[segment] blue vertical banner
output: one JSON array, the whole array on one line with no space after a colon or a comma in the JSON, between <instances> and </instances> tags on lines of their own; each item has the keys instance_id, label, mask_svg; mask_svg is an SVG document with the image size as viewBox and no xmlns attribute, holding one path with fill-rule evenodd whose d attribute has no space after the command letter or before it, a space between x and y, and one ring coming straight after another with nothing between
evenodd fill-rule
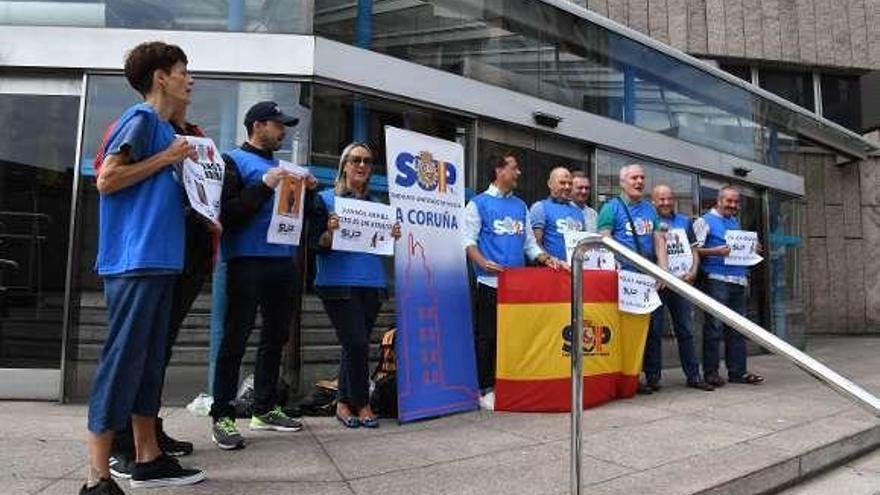
<instances>
[{"instance_id":1,"label":"blue vertical banner","mask_svg":"<svg viewBox=\"0 0 880 495\"><path fill-rule=\"evenodd\" d=\"M478 396L474 344L466 260L461 231L464 209L464 149L459 143L387 126L385 132L389 198L402 229L395 256L395 289L397 330L396 347L399 421L404 422L478 409Z\"/></svg>"}]
</instances>

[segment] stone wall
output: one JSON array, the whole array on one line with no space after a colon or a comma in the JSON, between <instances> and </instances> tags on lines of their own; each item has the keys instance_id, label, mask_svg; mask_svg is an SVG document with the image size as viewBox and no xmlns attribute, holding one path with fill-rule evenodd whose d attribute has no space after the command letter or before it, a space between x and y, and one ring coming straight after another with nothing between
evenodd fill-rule
<instances>
[{"instance_id":1,"label":"stone wall","mask_svg":"<svg viewBox=\"0 0 880 495\"><path fill-rule=\"evenodd\" d=\"M806 301L806 332L811 333L880 333L880 257L872 252L872 247L880 244L880 157L837 166L832 155L818 153L805 153L794 155L782 155L782 167L805 177L806 193L805 237L806 247L802 263L804 274L804 297Z\"/></svg>"},{"instance_id":2,"label":"stone wall","mask_svg":"<svg viewBox=\"0 0 880 495\"><path fill-rule=\"evenodd\" d=\"M613 20L693 55L712 57L728 57L790 62L796 64L874 69L880 69L880 0L571 0Z\"/></svg>"}]
</instances>

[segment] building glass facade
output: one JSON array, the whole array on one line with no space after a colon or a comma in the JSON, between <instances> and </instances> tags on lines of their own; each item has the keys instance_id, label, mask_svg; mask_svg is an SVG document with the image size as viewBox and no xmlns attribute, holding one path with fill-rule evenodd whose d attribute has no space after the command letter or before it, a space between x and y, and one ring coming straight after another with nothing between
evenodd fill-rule
<instances>
[{"instance_id":1,"label":"building glass facade","mask_svg":"<svg viewBox=\"0 0 880 495\"><path fill-rule=\"evenodd\" d=\"M384 162L384 126L401 127L461 143L465 148L468 190L478 193L490 183L492 157L505 150L517 152L523 170L518 193L529 203L547 196L546 175L556 165L584 171L593 178L593 207L618 194L618 167L633 162L645 165L649 188L660 182L672 185L678 210L696 216L712 205L719 186L732 181L746 191L741 222L767 240L769 262L755 273L749 316L797 345L803 344L804 167L787 167L792 158L808 152L844 157L867 150L864 141L690 61L543 0L413 0L407 4L329 0L230 0L206 14L209 2L107 2L78 2L82 11L56 1L29 2L34 13L55 6L57 16L41 17L0 7L0 24L117 28L166 29L187 50L190 31L243 32L310 34L303 46L326 38L362 48L341 62L347 69L328 77L320 72L327 61L315 56L312 72L283 73L250 65L238 73L225 73L207 63L198 71L189 116L224 152L244 141L243 113L256 101L273 100L301 121L288 136L279 157L310 166L324 186L334 177L341 148L350 141L366 141L375 147L377 163ZM69 68L49 53L26 85L17 74L0 69L0 124L14 118L17 125L0 125L0 215L13 213L14 221L0 216L0 260L11 259L21 268L0 268L0 367L63 368L64 399L84 398L106 329L101 283L92 270L97 232L97 204L93 160L106 127L128 106L138 100L117 69ZM460 89L472 80L482 81L486 98L528 96L576 110L573 115L598 131L577 137L537 125L530 118L506 119L466 111L457 105ZM169 373L171 402L181 402L205 387L210 306L204 296L186 323ZM425 85L438 74L459 76L428 101L404 96L379 85L367 87L356 74L380 70L387 56L405 61L415 86ZM309 337L298 341L303 381L337 358L317 348L328 342L321 333L330 331L303 318ZM82 86L61 96L45 89L42 81L72 74ZM615 147L600 142L600 126L620 126L628 144ZM714 163L685 164L692 150L717 158ZM386 182L380 166L372 179L375 190L382 192ZM664 150L643 144L645 134L660 136ZM730 163L747 164L745 176L731 174ZM30 356L26 350L38 346L42 356ZM30 283L26 297L14 291ZM27 121L30 114L40 114L40 121ZM31 340L11 342L24 333ZM29 50L18 44L13 54ZM31 338L46 327L45 337Z\"/></svg>"}]
</instances>

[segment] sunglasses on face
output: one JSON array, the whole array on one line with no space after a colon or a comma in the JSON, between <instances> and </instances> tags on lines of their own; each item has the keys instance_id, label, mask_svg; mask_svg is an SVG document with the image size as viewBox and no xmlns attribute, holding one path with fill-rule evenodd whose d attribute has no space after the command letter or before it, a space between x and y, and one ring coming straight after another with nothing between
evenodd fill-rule
<instances>
[{"instance_id":1,"label":"sunglasses on face","mask_svg":"<svg viewBox=\"0 0 880 495\"><path fill-rule=\"evenodd\" d=\"M353 156L348 158L348 162L352 164L357 165L362 163L366 166L370 166L372 163L372 157Z\"/></svg>"}]
</instances>

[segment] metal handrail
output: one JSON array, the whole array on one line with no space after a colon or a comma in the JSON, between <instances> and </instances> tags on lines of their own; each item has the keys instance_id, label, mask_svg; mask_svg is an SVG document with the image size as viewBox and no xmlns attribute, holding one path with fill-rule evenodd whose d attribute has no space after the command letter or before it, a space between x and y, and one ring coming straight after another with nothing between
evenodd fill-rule
<instances>
[{"instance_id":1,"label":"metal handrail","mask_svg":"<svg viewBox=\"0 0 880 495\"><path fill-rule=\"evenodd\" d=\"M583 267L585 252L594 245L602 245L618 254L646 273L664 282L666 286L767 350L788 360L841 395L853 401L875 416L880 417L880 400L859 386L783 340L648 260L612 238L593 233L578 243L572 256L572 288L571 325L573 329L571 363L572 372L571 381L572 398L571 413L571 440L570 493L581 494L582 430L583 378L583 349L581 344L583 340Z\"/></svg>"}]
</instances>

